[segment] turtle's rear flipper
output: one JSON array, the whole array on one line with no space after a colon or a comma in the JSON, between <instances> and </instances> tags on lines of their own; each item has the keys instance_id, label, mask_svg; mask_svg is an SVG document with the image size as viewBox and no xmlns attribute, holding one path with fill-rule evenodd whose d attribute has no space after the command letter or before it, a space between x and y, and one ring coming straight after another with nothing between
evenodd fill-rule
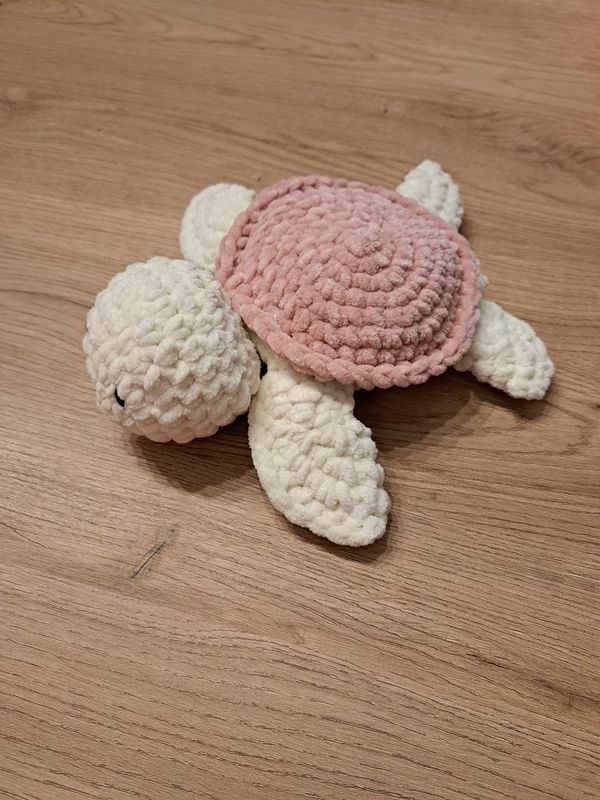
<instances>
[{"instance_id":1,"label":"turtle's rear flipper","mask_svg":"<svg viewBox=\"0 0 600 800\"><path fill-rule=\"evenodd\" d=\"M383 486L383 470L376 460L377 452L370 430L354 417L353 388L333 382L323 383L301 374L271 354L267 358L268 370L252 403L249 416L249 438L254 462L261 484L273 504L288 520L338 544L354 546L368 545L385 533L390 500ZM262 345L261 354L267 349Z\"/></svg>"},{"instance_id":2,"label":"turtle's rear flipper","mask_svg":"<svg viewBox=\"0 0 600 800\"><path fill-rule=\"evenodd\" d=\"M396 191L405 197L413 199L432 213L438 216L458 230L462 221L463 209L458 186L449 174L445 172L437 162L426 160L409 172L401 184L396 187Z\"/></svg>"},{"instance_id":3,"label":"turtle's rear flipper","mask_svg":"<svg viewBox=\"0 0 600 800\"><path fill-rule=\"evenodd\" d=\"M554 366L548 355L544 344L528 323L511 315L495 303L484 299L480 304L480 317L470 349L466 354L454 367L460 371L470 371L479 381L486 382L516 398L529 399L541 399L547 391L554 372Z\"/></svg>"}]
</instances>

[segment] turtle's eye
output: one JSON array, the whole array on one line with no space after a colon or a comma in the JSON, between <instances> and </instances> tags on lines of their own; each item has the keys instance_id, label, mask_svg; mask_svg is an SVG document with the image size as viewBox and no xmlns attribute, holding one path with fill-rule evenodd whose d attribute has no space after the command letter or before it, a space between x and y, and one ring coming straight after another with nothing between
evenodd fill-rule
<instances>
[{"instance_id":1,"label":"turtle's eye","mask_svg":"<svg viewBox=\"0 0 600 800\"><path fill-rule=\"evenodd\" d=\"M125 407L125 401L119 396L117 388L115 386L114 396L116 401L121 407Z\"/></svg>"}]
</instances>

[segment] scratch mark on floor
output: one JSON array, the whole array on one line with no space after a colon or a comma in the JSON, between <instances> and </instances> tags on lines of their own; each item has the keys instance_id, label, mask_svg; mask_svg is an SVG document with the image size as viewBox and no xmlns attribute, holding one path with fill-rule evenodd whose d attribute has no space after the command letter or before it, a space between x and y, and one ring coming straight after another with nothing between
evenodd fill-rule
<instances>
[{"instance_id":1,"label":"scratch mark on floor","mask_svg":"<svg viewBox=\"0 0 600 800\"><path fill-rule=\"evenodd\" d=\"M129 573L129 577L133 579L137 577L153 558L159 554L164 548L169 543L165 540L154 545L144 556L139 564Z\"/></svg>"}]
</instances>

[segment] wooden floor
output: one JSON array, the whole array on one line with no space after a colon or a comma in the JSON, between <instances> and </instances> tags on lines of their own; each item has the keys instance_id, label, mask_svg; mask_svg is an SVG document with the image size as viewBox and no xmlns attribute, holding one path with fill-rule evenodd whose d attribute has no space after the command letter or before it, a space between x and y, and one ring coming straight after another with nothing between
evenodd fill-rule
<instances>
[{"instance_id":1,"label":"wooden floor","mask_svg":"<svg viewBox=\"0 0 600 800\"><path fill-rule=\"evenodd\" d=\"M233 0L2 0L0 9L0 799L28 800L596 800L600 797L600 258L600 7L595 0L407 0L400 2ZM290 174L318 172L395 186L406 170L428 156L442 162L461 183L467 214L465 229L491 281L489 295L534 324L557 362L556 382L545 402L516 402L453 371L421 387L365 393L358 400L358 416L374 429L394 506L388 536L361 552L336 548L286 523L265 500L250 462L245 418L210 439L179 447L132 440L96 411L80 348L86 311L109 277L131 261L178 253L178 222L189 198L204 185L224 179L259 188Z\"/></svg>"}]
</instances>

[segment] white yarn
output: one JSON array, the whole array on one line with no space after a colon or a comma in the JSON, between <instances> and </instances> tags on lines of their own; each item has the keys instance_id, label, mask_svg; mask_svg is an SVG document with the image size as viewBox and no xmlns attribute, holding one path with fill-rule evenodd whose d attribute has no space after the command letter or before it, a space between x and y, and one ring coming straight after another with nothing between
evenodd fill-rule
<instances>
[{"instance_id":1,"label":"white yarn","mask_svg":"<svg viewBox=\"0 0 600 800\"><path fill-rule=\"evenodd\" d=\"M88 372L95 384L98 407L135 432L157 441L187 442L196 437L210 436L247 409L259 383L260 362L253 346L220 286L208 270L199 268L186 261L155 257L144 263L134 263L113 278L106 289L99 294L87 317L87 330L83 344ZM115 397L115 388L125 404L122 408Z\"/></svg>"},{"instance_id":2,"label":"white yarn","mask_svg":"<svg viewBox=\"0 0 600 800\"><path fill-rule=\"evenodd\" d=\"M396 191L403 196L413 199L432 213L440 217L458 230L462 220L463 212L458 186L449 174L444 171L438 163L429 160L425 160L407 174L403 182L397 186Z\"/></svg>"},{"instance_id":3,"label":"white yarn","mask_svg":"<svg viewBox=\"0 0 600 800\"><path fill-rule=\"evenodd\" d=\"M383 470L377 462L377 451L369 429L354 417L353 388L333 382L322 383L298 372L276 357L262 344L261 355L267 352L268 369L252 402L249 417L249 439L254 462L261 484L273 504L288 520L338 544L356 546L369 544L382 536L386 527L390 499L383 487Z\"/></svg>"},{"instance_id":4,"label":"white yarn","mask_svg":"<svg viewBox=\"0 0 600 800\"><path fill-rule=\"evenodd\" d=\"M241 185L220 183L205 188L191 200L183 216L180 232L180 246L184 258L202 267L213 270L220 243L237 216L248 207L255 196L255 192Z\"/></svg>"},{"instance_id":5,"label":"white yarn","mask_svg":"<svg viewBox=\"0 0 600 800\"><path fill-rule=\"evenodd\" d=\"M480 318L470 350L454 367L460 371L470 371L479 381L486 382L516 398L530 399L541 399L547 391L554 372L554 366L548 355L544 344L528 323L513 316L493 302L483 299L480 304Z\"/></svg>"}]
</instances>

